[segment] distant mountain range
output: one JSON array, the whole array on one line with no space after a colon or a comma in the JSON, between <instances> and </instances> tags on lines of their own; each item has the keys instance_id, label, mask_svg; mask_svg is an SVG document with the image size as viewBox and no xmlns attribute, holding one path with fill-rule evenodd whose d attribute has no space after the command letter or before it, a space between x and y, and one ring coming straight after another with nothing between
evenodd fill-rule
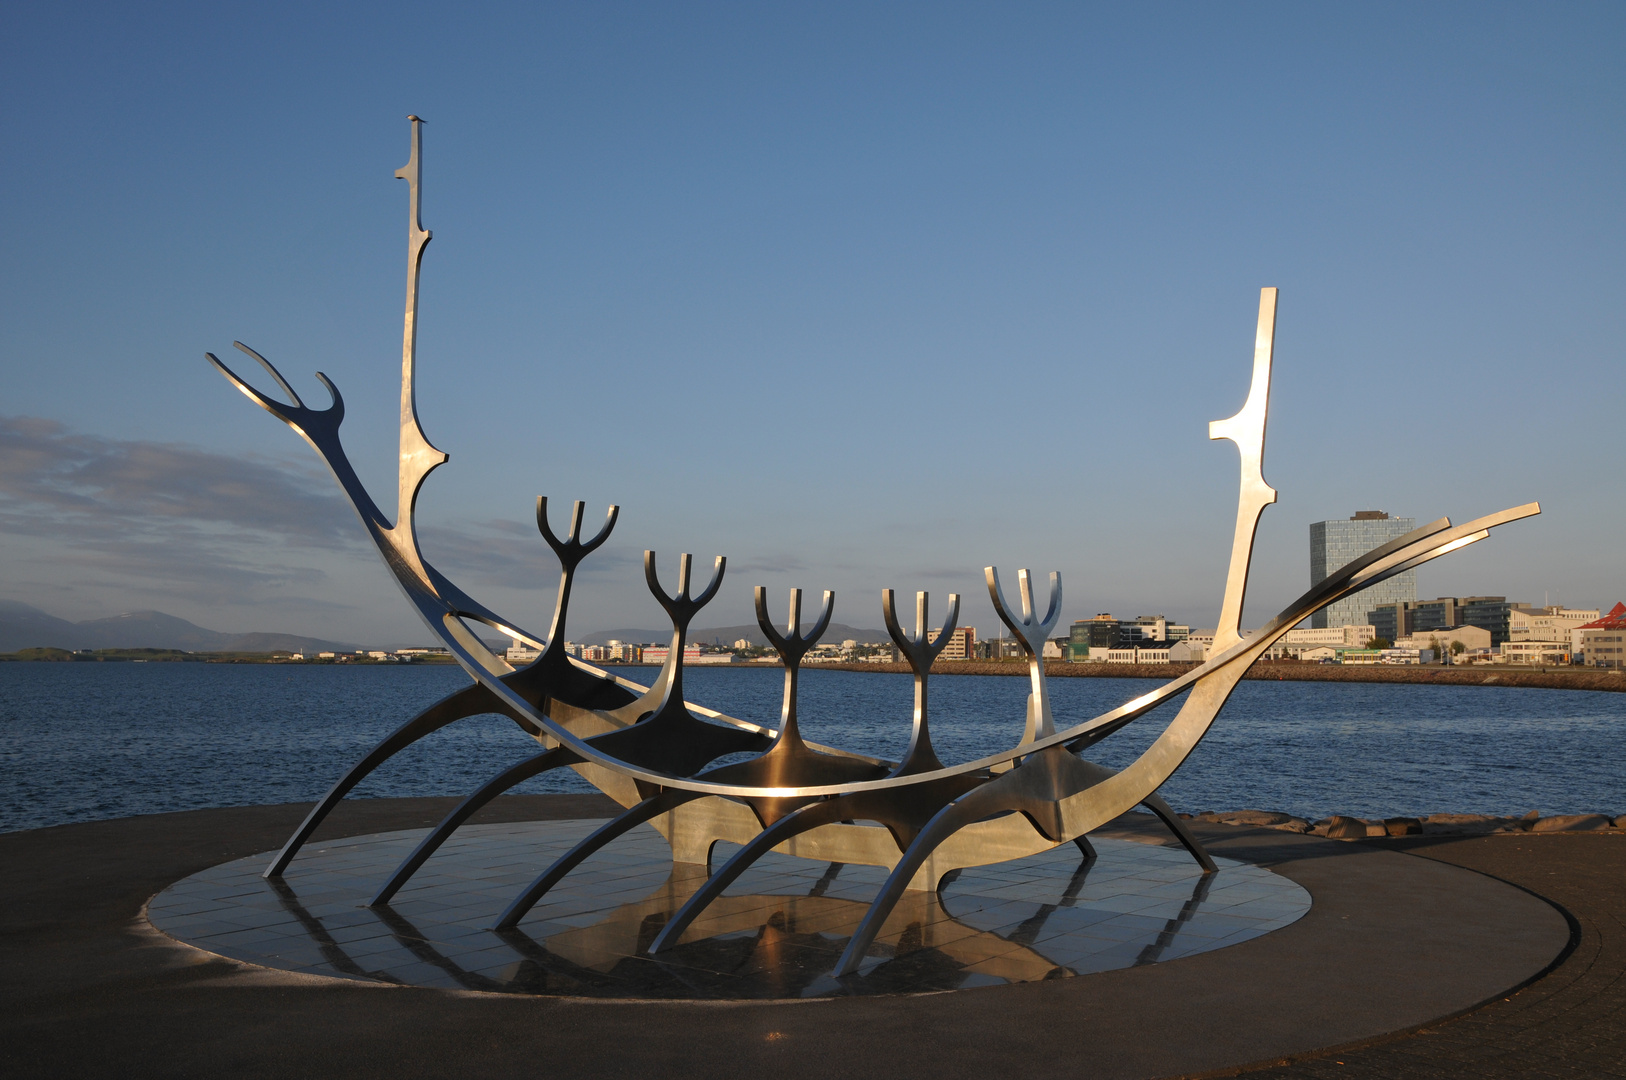
<instances>
[{"instance_id":1,"label":"distant mountain range","mask_svg":"<svg viewBox=\"0 0 1626 1080\"><path fill-rule=\"evenodd\" d=\"M711 644L716 642L729 647L738 639L749 639L754 645L765 646L769 643L757 624L691 630L687 639L692 643ZM671 629L661 630L627 628L569 637L574 642L589 645L602 645L613 639L630 643L664 643L670 641ZM821 643L838 644L845 640L853 640L862 643L884 643L891 640L885 630L863 629L832 622L820 639ZM803 623L803 631L811 629L811 623Z\"/></svg>"},{"instance_id":2,"label":"distant mountain range","mask_svg":"<svg viewBox=\"0 0 1626 1080\"><path fill-rule=\"evenodd\" d=\"M200 627L188 621L157 611L140 611L76 623L58 618L27 604L0 599L0 652L14 652L25 648L52 647L65 649L152 648L204 651L270 652L275 650L306 651L353 651L359 646L296 635L269 633L225 633Z\"/></svg>"},{"instance_id":3,"label":"distant mountain range","mask_svg":"<svg viewBox=\"0 0 1626 1080\"><path fill-rule=\"evenodd\" d=\"M75 623L56 617L28 604L0 599L0 652L14 652L26 648L51 647L66 649L155 648L204 652L353 651L360 646L297 635L269 633L228 633L204 628L184 619L156 611L139 611ZM769 643L756 624L696 629L689 634L690 642L729 645L742 638L762 647ZM613 639L633 643L664 643L670 639L671 630L625 628L571 637L582 644L601 645ZM825 644L853 640L863 643L884 643L890 639L885 631L832 623L821 638ZM508 645L505 639L495 643L499 649Z\"/></svg>"}]
</instances>

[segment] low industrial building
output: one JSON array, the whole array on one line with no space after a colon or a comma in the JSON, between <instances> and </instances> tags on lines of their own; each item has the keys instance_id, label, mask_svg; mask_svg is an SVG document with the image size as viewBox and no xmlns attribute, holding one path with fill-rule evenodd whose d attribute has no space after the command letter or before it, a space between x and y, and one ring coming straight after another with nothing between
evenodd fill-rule
<instances>
[{"instance_id":1,"label":"low industrial building","mask_svg":"<svg viewBox=\"0 0 1626 1080\"><path fill-rule=\"evenodd\" d=\"M1104 659L1110 663L1133 664L1167 664L1171 662L1171 650L1179 643L1150 641L1137 644L1126 644L1105 651Z\"/></svg>"},{"instance_id":2,"label":"low industrial building","mask_svg":"<svg viewBox=\"0 0 1626 1080\"><path fill-rule=\"evenodd\" d=\"M1170 663L1199 663L1204 661L1212 644L1212 634L1204 641L1194 641L1190 638L1175 642L1169 648Z\"/></svg>"},{"instance_id":3,"label":"low industrial building","mask_svg":"<svg viewBox=\"0 0 1626 1080\"><path fill-rule=\"evenodd\" d=\"M1305 660L1305 652L1329 647L1335 650L1367 647L1375 636L1375 628L1370 624L1353 624L1341 626L1318 628L1299 628L1290 631L1267 651L1266 659L1296 658Z\"/></svg>"},{"instance_id":4,"label":"low industrial building","mask_svg":"<svg viewBox=\"0 0 1626 1080\"><path fill-rule=\"evenodd\" d=\"M1171 646L1171 662L1203 662L1212 654L1214 641L1217 631L1211 629L1193 630L1184 638Z\"/></svg>"},{"instance_id":5,"label":"low industrial building","mask_svg":"<svg viewBox=\"0 0 1626 1080\"><path fill-rule=\"evenodd\" d=\"M512 644L504 653L504 659L510 663L528 663L535 660L541 655L540 650L532 647L518 638L511 638Z\"/></svg>"},{"instance_id":6,"label":"low industrial building","mask_svg":"<svg viewBox=\"0 0 1626 1080\"><path fill-rule=\"evenodd\" d=\"M1566 642L1528 641L1509 641L1501 646L1500 660L1505 663L1541 665L1551 664L1556 665L1570 663L1572 657L1571 646Z\"/></svg>"},{"instance_id":7,"label":"low industrial building","mask_svg":"<svg viewBox=\"0 0 1626 1080\"><path fill-rule=\"evenodd\" d=\"M1463 647L1460 652L1467 653L1490 648L1492 644L1491 632L1480 627L1464 625L1431 630L1396 639L1393 644L1397 648L1435 651L1440 654L1451 652L1454 645L1460 643Z\"/></svg>"}]
</instances>

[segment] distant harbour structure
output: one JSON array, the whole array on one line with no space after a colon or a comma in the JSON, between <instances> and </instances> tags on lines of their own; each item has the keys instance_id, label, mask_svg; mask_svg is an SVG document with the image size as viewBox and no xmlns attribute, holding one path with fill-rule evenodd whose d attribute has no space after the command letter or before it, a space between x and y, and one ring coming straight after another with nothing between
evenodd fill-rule
<instances>
[{"instance_id":1,"label":"distant harbour structure","mask_svg":"<svg viewBox=\"0 0 1626 1080\"><path fill-rule=\"evenodd\" d=\"M1322 521L1310 524L1310 555L1311 587L1317 586L1337 570L1363 555L1414 530L1417 524L1412 517L1392 517L1384 511L1363 510L1346 519ZM1311 628L1320 629L1369 623L1368 614L1380 605L1417 600L1416 570L1410 569L1398 575L1346 597L1315 612L1311 619Z\"/></svg>"}]
</instances>

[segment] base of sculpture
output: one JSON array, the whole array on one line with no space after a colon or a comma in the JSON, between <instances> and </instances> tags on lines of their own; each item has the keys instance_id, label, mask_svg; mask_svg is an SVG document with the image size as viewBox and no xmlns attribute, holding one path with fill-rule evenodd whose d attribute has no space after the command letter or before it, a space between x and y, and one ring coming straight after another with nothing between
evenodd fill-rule
<instances>
[{"instance_id":1,"label":"base of sculpture","mask_svg":"<svg viewBox=\"0 0 1626 1080\"><path fill-rule=\"evenodd\" d=\"M761 999L927 992L1062 978L1150 964L1223 948L1292 924L1310 909L1310 895L1295 882L1254 865L1223 859L1217 874L1204 875L1180 849L1111 839L1095 840L1098 857L1083 863L1072 844L1018 861L960 871L937 893L909 892L855 975L839 980L829 974L886 876L884 869L769 855L746 873L672 949L653 959L645 951L668 918L707 877L704 866L672 863L667 842L646 825L583 865L512 931L490 929L517 887L601 823L592 819L471 826L460 832L386 908L363 905L420 836L418 831L379 833L309 846L283 879L262 880L265 855L223 863L176 883L151 900L146 916L156 929L200 949L261 966L328 977L500 993L633 998Z\"/></svg>"},{"instance_id":2,"label":"base of sculpture","mask_svg":"<svg viewBox=\"0 0 1626 1080\"><path fill-rule=\"evenodd\" d=\"M0 897L10 978L0 981L0 1075L126 1078L132 1073L259 1078L510 1076L552 1071L579 1080L698 1074L819 1080L855 1072L947 1076L991 1073L1121 1080L1224 1072L1308 1054L1378 1040L1424 1072L1475 1074L1531 1075L1556 1062L1581 1075L1603 1075L1620 1059L1609 980L1614 905L1625 842L1598 834L1344 842L1265 829L1193 823L1213 856L1262 865L1303 887L1315 901L1304 917L1276 932L1181 959L1038 983L942 993L749 1001L591 999L395 987L362 978L323 978L220 958L151 929L143 913L156 894L217 862L277 847L311 808L307 803L176 812L0 834ZM346 800L310 848L334 847L331 837L430 827L454 807L454 798ZM501 798L488 807L488 821L599 818L615 809L601 796L527 795ZM1168 835L1145 815L1131 814L1093 835L1159 841ZM1535 893L1595 897L1578 908L1575 940L1564 914ZM1443 1020L1489 1001L1494 1003L1460 1023ZM1497 878L1449 864L1463 859Z\"/></svg>"}]
</instances>

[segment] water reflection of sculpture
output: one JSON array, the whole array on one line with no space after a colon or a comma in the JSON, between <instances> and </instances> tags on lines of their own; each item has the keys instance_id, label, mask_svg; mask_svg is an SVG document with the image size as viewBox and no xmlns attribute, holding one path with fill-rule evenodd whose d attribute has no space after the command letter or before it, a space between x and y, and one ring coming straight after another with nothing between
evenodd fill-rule
<instances>
[{"instance_id":1,"label":"water reflection of sculpture","mask_svg":"<svg viewBox=\"0 0 1626 1080\"><path fill-rule=\"evenodd\" d=\"M586 926L521 926L498 931L507 963L495 972L491 947L460 948L468 939L455 936L448 947L437 943L438 924L423 928L386 904L372 909L397 949L392 955L376 949L376 937L361 937L367 948L354 956L345 942L337 939L322 914L308 909L294 885L278 877L269 882L282 910L294 918L319 952L326 967L344 975L397 983L403 957L445 972L458 987L489 992L600 994L623 997L627 992L733 997L749 986L748 996L795 997L834 989L824 972L843 931L858 924L867 904L826 892L844 867L832 863L806 892L723 896L706 911L706 939L685 943L673 965L640 961L667 918L707 879L704 866L675 863L666 879L637 900L617 905ZM847 992L884 992L893 988L946 990L961 986L972 968L981 976L1023 983L1077 974L1035 945L1054 913L1074 905L1095 861L1087 859L1068 878L1057 902L1041 904L1023 923L1004 933L965 926L947 912L935 891L909 891L893 915L908 929L885 962L846 985ZM1168 946L1207 892L1211 875L1194 878L1192 898L1135 962L1148 962ZM348 911L339 924L352 932L358 924Z\"/></svg>"},{"instance_id":2,"label":"water reflection of sculpture","mask_svg":"<svg viewBox=\"0 0 1626 1080\"><path fill-rule=\"evenodd\" d=\"M674 863L702 865L710 876L650 944L651 953L668 948L742 870L769 849L825 861L885 866L891 872L837 965L837 975L853 973L901 897L934 888L951 869L1015 859L1071 841L1088 851L1087 833L1141 803L1156 812L1207 871L1214 865L1155 791L1191 753L1246 670L1286 631L1328 603L1486 537L1489 528L1540 512L1532 503L1457 526L1442 518L1368 553L1326 578L1245 640L1238 629L1259 514L1277 495L1262 479L1277 290L1262 289L1251 389L1241 412L1210 425L1210 438L1233 440L1241 455L1239 506L1219 627L1207 662L1179 678L1085 723L1057 732L1046 687L1041 651L1061 612L1060 575L1051 574L1047 610L1039 615L1028 570L1019 571L1020 613L1006 600L995 567L985 573L996 612L1026 653L1032 685L1022 738L1010 750L946 767L932 749L928 723L928 676L933 659L955 624L957 596L935 641L926 640L926 595L917 596L917 630L909 637L898 624L891 590L882 599L887 628L914 670L915 704L909 751L896 763L805 742L799 732L796 695L799 660L829 622L834 598L828 592L813 630L799 633L800 592L793 592L787 633L773 630L762 588L755 591L756 612L786 666L785 694L778 732L689 703L682 694L683 651L690 622L722 584L726 560L717 557L711 580L698 596L690 596L690 555L682 554L675 596L661 588L653 550L645 553L645 580L672 620L672 642L665 665L648 688L579 662L562 650L574 572L616 524L615 506L597 537L581 541L582 503L576 503L565 540L551 531L545 497L536 504L539 530L562 564L554 618L545 638L530 633L467 596L423 558L415 532L413 507L424 477L447 458L421 432L414 395L418 271L428 239L419 213L422 121L413 117L411 159L396 175L409 181L409 264L403 352L398 503L392 524L360 483L338 438L345 407L336 386L318 372L333 401L327 409L309 409L270 363L241 343L292 400L286 405L251 388L210 353L208 357L239 389L306 439L330 467L409 601L476 683L439 702L397 730L339 779L265 871L277 878L332 807L367 774L403 747L459 719L483 713L505 713L545 749L486 783L431 832L373 899L383 906L467 816L501 792L550 768L571 767L628 809L549 867L500 915L497 925L511 928L572 866L639 823L650 821L671 841ZM1116 773L1083 759L1081 753L1166 701L1190 692L1173 721L1130 766ZM481 622L542 650L537 660L517 671L488 649L463 621ZM726 865L709 874L711 849L719 840L745 845ZM742 753L750 759L707 770L720 757Z\"/></svg>"}]
</instances>

